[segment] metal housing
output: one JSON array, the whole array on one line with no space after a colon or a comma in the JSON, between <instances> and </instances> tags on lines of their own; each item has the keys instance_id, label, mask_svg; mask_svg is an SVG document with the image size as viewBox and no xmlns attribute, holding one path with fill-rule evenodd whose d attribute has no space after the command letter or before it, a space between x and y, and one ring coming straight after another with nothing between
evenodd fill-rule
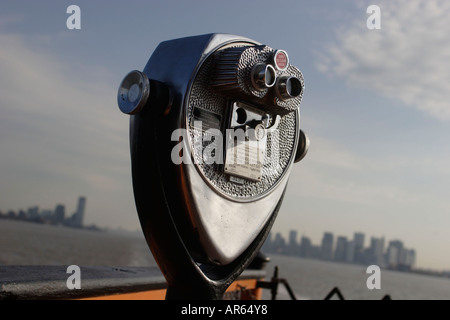
<instances>
[{"instance_id":1,"label":"metal housing","mask_svg":"<svg viewBox=\"0 0 450 320\"><path fill-rule=\"evenodd\" d=\"M225 34L208 34L161 42L142 71L149 79L153 91L163 88L164 94L159 95L165 99L149 97L149 103L130 116L130 142L133 184L136 206L143 231L150 248L169 285L168 296L173 298L190 296L200 298L218 298L228 286L246 267L253 259L266 238L278 212L288 182L290 170L295 159L300 130L300 114L298 106L301 100L300 95L295 109L271 93L266 96L266 101L282 110L292 109L274 118L272 125L277 124L283 133L283 137L277 137L281 154L277 169L270 173L268 166L264 168L261 181L247 181L235 184L218 164L197 164L195 160L201 150L197 148L196 140L204 135L191 125L196 106L225 116L233 101L226 95L219 96L214 88L208 86L214 54L231 47L261 47L260 43L244 37ZM177 145L188 151L193 163L174 164L171 154ZM185 129L189 137L173 139L174 129ZM284 73L291 71L303 81L300 71L290 65ZM247 101L245 96L238 96L236 100ZM265 46L267 53L274 50Z\"/></svg>"}]
</instances>

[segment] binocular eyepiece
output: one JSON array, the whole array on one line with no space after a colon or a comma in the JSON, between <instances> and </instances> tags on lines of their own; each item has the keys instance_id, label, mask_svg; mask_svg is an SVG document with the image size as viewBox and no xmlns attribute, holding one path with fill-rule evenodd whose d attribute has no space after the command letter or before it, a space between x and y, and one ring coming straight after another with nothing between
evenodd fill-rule
<instances>
[{"instance_id":1,"label":"binocular eyepiece","mask_svg":"<svg viewBox=\"0 0 450 320\"><path fill-rule=\"evenodd\" d=\"M282 76L277 78L276 70L272 65L268 64L257 64L252 68L251 77L253 88L257 90L262 91L275 85L275 89L276 95L279 99L284 100L295 98L301 94L303 89L301 81L297 77L293 76Z\"/></svg>"},{"instance_id":2,"label":"binocular eyepiece","mask_svg":"<svg viewBox=\"0 0 450 320\"><path fill-rule=\"evenodd\" d=\"M252 84L255 89L261 91L274 85L276 81L276 70L271 65L261 64L257 64L252 68L251 77Z\"/></svg>"},{"instance_id":3,"label":"binocular eyepiece","mask_svg":"<svg viewBox=\"0 0 450 320\"><path fill-rule=\"evenodd\" d=\"M215 55L213 63L214 64L211 76L211 86L217 92L227 97L235 99L239 97L245 100L252 102L267 113L283 115L296 110L300 103L304 85L301 72L295 67L290 65L287 53L283 50L276 50L264 45L244 47L234 47L222 50Z\"/></svg>"}]
</instances>

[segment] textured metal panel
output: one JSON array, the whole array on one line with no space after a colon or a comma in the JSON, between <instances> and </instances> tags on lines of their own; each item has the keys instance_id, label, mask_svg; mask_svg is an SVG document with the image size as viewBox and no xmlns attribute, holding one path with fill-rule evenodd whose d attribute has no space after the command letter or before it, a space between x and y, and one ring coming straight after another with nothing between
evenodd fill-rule
<instances>
[{"instance_id":1,"label":"textured metal panel","mask_svg":"<svg viewBox=\"0 0 450 320\"><path fill-rule=\"evenodd\" d=\"M245 180L243 184L232 182L229 175L224 173L218 163L209 164L204 161L203 152L210 140L208 134L193 127L194 113L196 108L206 110L216 114L226 116L230 103L230 96L234 96L251 101L251 96L258 98L258 106L268 106L261 103L261 98L256 95L264 94L270 96L270 90L258 91L249 87L246 80L250 72L250 67L256 63L270 60L274 50L266 46L247 46L222 49L228 58L230 69L238 68L235 74L223 70L223 75L216 79L211 87L211 78L217 75L217 58L221 53L210 56L203 64L194 80L189 96L187 108L187 114L193 157L201 174L212 187L221 194L237 200L248 201L263 196L277 184L291 162L296 146L298 123L298 112L290 112L282 115L276 132L267 132L267 150L265 157L262 177L260 181ZM301 98L301 96L286 102L273 100L279 107L287 105L286 109L292 108L297 111ZM219 82L223 84L227 82L226 73L231 75L228 84L224 85L227 95L217 94L217 86ZM303 79L297 68L290 66L286 72ZM235 64L236 59L231 59L232 55L240 57L239 63ZM221 62L219 68L225 69L226 62Z\"/></svg>"}]
</instances>

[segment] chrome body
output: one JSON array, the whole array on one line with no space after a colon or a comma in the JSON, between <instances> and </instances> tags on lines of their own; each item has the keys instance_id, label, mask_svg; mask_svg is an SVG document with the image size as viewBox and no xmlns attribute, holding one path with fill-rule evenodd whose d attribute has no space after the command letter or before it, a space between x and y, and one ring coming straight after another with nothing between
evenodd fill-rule
<instances>
[{"instance_id":1,"label":"chrome body","mask_svg":"<svg viewBox=\"0 0 450 320\"><path fill-rule=\"evenodd\" d=\"M119 88L118 101L120 109L130 115L130 141L134 195L141 225L150 248L169 284L169 296L184 296L196 292L197 296L218 297L253 259L267 236L279 210L293 164L296 159L297 148L300 135L300 93L289 102L278 99L272 91L275 79L266 79L267 73L269 78L285 76L296 77L303 89L303 78L300 71L291 65L280 71L271 66L258 70L257 81L264 82L262 91L253 89L249 92L243 87L229 90L228 78L227 62L222 59L234 59L248 48L255 48L255 57L261 52L265 60L271 59L274 50L248 38L225 34L208 34L162 42L153 53L141 75L136 71L129 74ZM202 163L205 146L197 141L205 138L205 132L195 126L196 117L210 121L208 125L221 132L239 125L247 129L257 129L247 136L264 144L264 148L253 151L253 155L262 155L265 160L258 166L259 174L250 177L241 167L241 175L228 172L219 164ZM175 146L183 148L183 159L192 160L175 163L171 157ZM246 110L245 121L232 114L238 105ZM268 154L279 154L280 163L272 164L267 160ZM186 130L187 136L173 139L173 132L178 129ZM253 76L243 78L251 84ZM281 136L275 135L276 130L281 130ZM235 82L242 82L242 78L235 78ZM226 149L224 153L229 157L231 153ZM150 83L145 85L145 76Z\"/></svg>"}]
</instances>

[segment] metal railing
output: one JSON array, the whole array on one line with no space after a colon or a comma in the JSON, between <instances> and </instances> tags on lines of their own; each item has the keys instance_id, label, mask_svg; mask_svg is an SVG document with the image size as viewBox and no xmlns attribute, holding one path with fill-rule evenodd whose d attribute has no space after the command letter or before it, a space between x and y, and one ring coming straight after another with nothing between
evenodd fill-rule
<instances>
[{"instance_id":1,"label":"metal railing","mask_svg":"<svg viewBox=\"0 0 450 320\"><path fill-rule=\"evenodd\" d=\"M298 300L295 295L287 280L283 278L279 278L278 274L279 272L278 266L275 266L274 272L272 277L270 281L257 281L257 287L265 289L270 289L271 293L271 300L276 300L278 292L278 288L279 284L283 284L287 291L291 300ZM334 287L325 297L323 300L331 300L335 296L337 296L338 300L346 300L338 287ZM392 300L390 295L386 294L381 300Z\"/></svg>"}]
</instances>

